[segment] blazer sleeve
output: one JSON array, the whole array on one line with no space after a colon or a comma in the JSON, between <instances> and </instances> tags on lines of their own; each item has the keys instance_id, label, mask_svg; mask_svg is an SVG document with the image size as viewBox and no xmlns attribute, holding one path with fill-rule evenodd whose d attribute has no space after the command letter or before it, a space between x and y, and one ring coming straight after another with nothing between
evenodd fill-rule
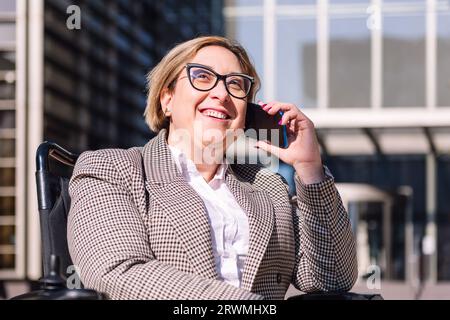
<instances>
[{"instance_id":1,"label":"blazer sleeve","mask_svg":"<svg viewBox=\"0 0 450 320\"><path fill-rule=\"evenodd\" d=\"M325 166L326 179L320 183L304 185L295 172L295 180L297 199L297 206L294 205L293 214L296 256L296 261L292 282L296 288L304 292L329 291L349 291L355 283L357 278L357 264L355 240L348 215L343 205L339 194L334 183L334 179Z\"/></svg>"},{"instance_id":2,"label":"blazer sleeve","mask_svg":"<svg viewBox=\"0 0 450 320\"><path fill-rule=\"evenodd\" d=\"M79 271L81 280L85 286L104 293L111 299L263 299L260 296L214 279L209 279L179 271L173 266L162 263L154 258L143 218L137 207L130 190L122 171L117 169L117 163L104 154L97 152L82 153L75 167L69 187L71 199L71 207L68 219L68 238L69 250L73 261Z\"/></svg>"}]
</instances>

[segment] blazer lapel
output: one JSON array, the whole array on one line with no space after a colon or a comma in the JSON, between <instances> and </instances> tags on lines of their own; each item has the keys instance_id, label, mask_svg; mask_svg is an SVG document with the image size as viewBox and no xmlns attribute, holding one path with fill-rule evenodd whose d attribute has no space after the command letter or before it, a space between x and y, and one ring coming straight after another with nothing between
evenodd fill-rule
<instances>
[{"instance_id":1,"label":"blazer lapel","mask_svg":"<svg viewBox=\"0 0 450 320\"><path fill-rule=\"evenodd\" d=\"M272 232L274 224L274 215L272 202L266 191L254 187L248 182L243 182L238 179L230 166L226 179L227 185L240 205L247 214L249 223L249 249L244 268L241 287L246 290L251 291L260 264L266 251Z\"/></svg>"},{"instance_id":2,"label":"blazer lapel","mask_svg":"<svg viewBox=\"0 0 450 320\"><path fill-rule=\"evenodd\" d=\"M190 187L176 167L166 141L167 130L161 130L157 137L149 142L143 149L144 168L146 175L146 187L150 198L157 202L166 213L184 246L193 268L197 274L210 278L218 279L212 247L211 232L207 213L203 202L199 195ZM271 237L274 224L274 215L272 202L266 191L256 188L248 182L239 181L231 165L229 165L226 175L226 182L228 187L241 207L247 214L249 222L249 249L244 268L242 280L242 288L251 291L255 278Z\"/></svg>"},{"instance_id":3,"label":"blazer lapel","mask_svg":"<svg viewBox=\"0 0 450 320\"><path fill-rule=\"evenodd\" d=\"M176 166L166 142L166 130L161 130L157 137L153 139L144 147L143 152L144 166L147 178L146 183L146 188L151 199L158 203L165 212L170 220L181 242L185 248L186 253L190 260L195 273L208 278L218 278L212 248L211 233L207 213L201 198L184 179Z\"/></svg>"}]
</instances>

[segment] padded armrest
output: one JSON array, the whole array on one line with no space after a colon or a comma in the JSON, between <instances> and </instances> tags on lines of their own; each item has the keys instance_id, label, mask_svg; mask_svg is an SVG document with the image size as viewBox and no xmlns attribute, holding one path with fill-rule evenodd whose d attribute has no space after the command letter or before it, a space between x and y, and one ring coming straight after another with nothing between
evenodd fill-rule
<instances>
[{"instance_id":1,"label":"padded armrest","mask_svg":"<svg viewBox=\"0 0 450 320\"><path fill-rule=\"evenodd\" d=\"M293 296L288 298L287 300L384 300L381 295L377 294L361 294L349 292L319 292L315 293L310 293Z\"/></svg>"},{"instance_id":2,"label":"padded armrest","mask_svg":"<svg viewBox=\"0 0 450 320\"><path fill-rule=\"evenodd\" d=\"M58 290L50 289L46 289L42 290L38 290L23 294L12 298L11 300L105 300L106 296L94 290L86 289L62 289Z\"/></svg>"}]
</instances>

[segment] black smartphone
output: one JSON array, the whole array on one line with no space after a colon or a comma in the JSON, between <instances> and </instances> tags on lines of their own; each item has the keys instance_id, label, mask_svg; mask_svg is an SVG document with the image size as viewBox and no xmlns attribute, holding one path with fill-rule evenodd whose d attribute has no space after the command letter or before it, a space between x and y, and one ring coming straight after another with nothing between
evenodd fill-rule
<instances>
[{"instance_id":1,"label":"black smartphone","mask_svg":"<svg viewBox=\"0 0 450 320\"><path fill-rule=\"evenodd\" d=\"M244 130L246 135L257 140L269 140L272 144L283 148L287 148L287 129L285 125L279 125L283 114L281 111L274 115L273 116L264 111L260 105L248 102L247 107L245 128Z\"/></svg>"}]
</instances>

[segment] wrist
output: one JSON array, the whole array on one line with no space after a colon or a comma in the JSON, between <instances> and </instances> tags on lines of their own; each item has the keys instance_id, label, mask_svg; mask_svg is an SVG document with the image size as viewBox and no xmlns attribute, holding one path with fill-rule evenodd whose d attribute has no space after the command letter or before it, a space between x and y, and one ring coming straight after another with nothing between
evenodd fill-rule
<instances>
[{"instance_id":1,"label":"wrist","mask_svg":"<svg viewBox=\"0 0 450 320\"><path fill-rule=\"evenodd\" d=\"M312 184L321 182L325 180L325 174L323 168L322 162L315 162L313 163L294 163L293 166L296 172L303 184Z\"/></svg>"}]
</instances>

